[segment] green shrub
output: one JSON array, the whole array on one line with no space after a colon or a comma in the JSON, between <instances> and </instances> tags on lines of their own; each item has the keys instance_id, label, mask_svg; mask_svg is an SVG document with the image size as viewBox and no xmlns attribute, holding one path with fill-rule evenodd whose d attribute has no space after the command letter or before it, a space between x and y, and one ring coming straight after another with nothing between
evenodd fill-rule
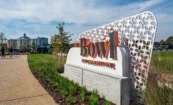
<instances>
[{"instance_id":1,"label":"green shrub","mask_svg":"<svg viewBox=\"0 0 173 105\"><path fill-rule=\"evenodd\" d=\"M106 105L110 105L112 104L108 101L107 101L103 104Z\"/></svg>"},{"instance_id":2,"label":"green shrub","mask_svg":"<svg viewBox=\"0 0 173 105\"><path fill-rule=\"evenodd\" d=\"M86 91L87 91L85 87L81 87L80 92L80 94L82 102L86 101L85 100Z\"/></svg>"},{"instance_id":3,"label":"green shrub","mask_svg":"<svg viewBox=\"0 0 173 105\"><path fill-rule=\"evenodd\" d=\"M89 97L89 101L90 105L98 105L99 99L98 91L97 90L93 90L93 91L90 98Z\"/></svg>"},{"instance_id":4,"label":"green shrub","mask_svg":"<svg viewBox=\"0 0 173 105\"><path fill-rule=\"evenodd\" d=\"M54 81L51 86L51 88L55 90L58 86L60 84L57 82L54 83Z\"/></svg>"},{"instance_id":5,"label":"green shrub","mask_svg":"<svg viewBox=\"0 0 173 105\"><path fill-rule=\"evenodd\" d=\"M62 97L67 95L68 93L68 91L64 90L60 90L60 96L62 96Z\"/></svg>"},{"instance_id":6,"label":"green shrub","mask_svg":"<svg viewBox=\"0 0 173 105\"><path fill-rule=\"evenodd\" d=\"M69 83L68 88L69 92L71 95L75 93L77 90L79 86L77 85L79 84L77 84L72 81L72 82Z\"/></svg>"},{"instance_id":7,"label":"green shrub","mask_svg":"<svg viewBox=\"0 0 173 105\"><path fill-rule=\"evenodd\" d=\"M65 91L69 91L69 90L68 86L70 82L67 78L61 77L62 78L58 78L60 79L58 80L60 85Z\"/></svg>"},{"instance_id":8,"label":"green shrub","mask_svg":"<svg viewBox=\"0 0 173 105\"><path fill-rule=\"evenodd\" d=\"M68 105L69 105L73 104L77 102L77 99L73 97L67 97L65 101L65 103L66 101Z\"/></svg>"}]
</instances>

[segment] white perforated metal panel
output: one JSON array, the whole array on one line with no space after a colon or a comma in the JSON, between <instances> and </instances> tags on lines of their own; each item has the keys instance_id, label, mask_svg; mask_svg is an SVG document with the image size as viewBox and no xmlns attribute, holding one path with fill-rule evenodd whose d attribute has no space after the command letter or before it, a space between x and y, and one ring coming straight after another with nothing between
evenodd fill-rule
<instances>
[{"instance_id":1,"label":"white perforated metal panel","mask_svg":"<svg viewBox=\"0 0 173 105\"><path fill-rule=\"evenodd\" d=\"M93 29L84 32L79 35L76 41L76 43L80 43L80 39L83 38L90 39L91 42L104 42L109 41L109 33L114 31L118 31L119 37L119 41L120 41L119 45L127 45L129 49L131 57L131 77L133 78L133 82L136 89L139 90L145 88L146 78L147 80L148 73L151 57L154 41L156 32L157 22L155 17L153 13L147 11L124 19L119 20L109 24Z\"/></svg>"}]
</instances>

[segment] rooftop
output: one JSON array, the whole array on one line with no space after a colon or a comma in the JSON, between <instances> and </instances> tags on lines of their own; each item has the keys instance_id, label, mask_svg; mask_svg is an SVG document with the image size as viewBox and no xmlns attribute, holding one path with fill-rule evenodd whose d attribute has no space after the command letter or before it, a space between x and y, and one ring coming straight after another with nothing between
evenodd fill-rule
<instances>
[{"instance_id":1,"label":"rooftop","mask_svg":"<svg viewBox=\"0 0 173 105\"><path fill-rule=\"evenodd\" d=\"M29 38L29 36L28 38L24 32L24 35L18 39L24 39Z\"/></svg>"}]
</instances>

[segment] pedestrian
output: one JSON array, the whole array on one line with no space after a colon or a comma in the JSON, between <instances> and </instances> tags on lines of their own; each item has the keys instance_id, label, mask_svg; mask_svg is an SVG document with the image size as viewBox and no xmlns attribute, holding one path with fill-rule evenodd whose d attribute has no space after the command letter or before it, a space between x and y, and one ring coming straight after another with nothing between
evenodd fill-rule
<instances>
[{"instance_id":1,"label":"pedestrian","mask_svg":"<svg viewBox=\"0 0 173 105\"><path fill-rule=\"evenodd\" d=\"M13 48L11 46L10 51L10 57L12 57L13 53Z\"/></svg>"},{"instance_id":2,"label":"pedestrian","mask_svg":"<svg viewBox=\"0 0 173 105\"><path fill-rule=\"evenodd\" d=\"M3 46L1 49L1 54L2 52L1 57L5 57L5 48Z\"/></svg>"}]
</instances>

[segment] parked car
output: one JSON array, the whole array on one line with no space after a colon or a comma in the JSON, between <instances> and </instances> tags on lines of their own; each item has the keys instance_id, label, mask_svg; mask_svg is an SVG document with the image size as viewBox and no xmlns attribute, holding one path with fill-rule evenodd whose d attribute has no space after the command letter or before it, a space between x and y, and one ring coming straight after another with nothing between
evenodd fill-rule
<instances>
[{"instance_id":1,"label":"parked car","mask_svg":"<svg viewBox=\"0 0 173 105\"><path fill-rule=\"evenodd\" d=\"M157 45L153 47L154 52L156 50L161 50L161 47Z\"/></svg>"},{"instance_id":2,"label":"parked car","mask_svg":"<svg viewBox=\"0 0 173 105\"><path fill-rule=\"evenodd\" d=\"M173 50L173 45L167 45L165 48L165 50Z\"/></svg>"}]
</instances>

